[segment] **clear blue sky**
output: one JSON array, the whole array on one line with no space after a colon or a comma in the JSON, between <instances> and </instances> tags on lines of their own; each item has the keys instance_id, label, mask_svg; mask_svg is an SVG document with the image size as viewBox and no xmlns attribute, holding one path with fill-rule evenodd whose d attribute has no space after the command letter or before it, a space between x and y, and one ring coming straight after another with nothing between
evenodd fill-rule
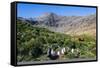
<instances>
[{"instance_id":1,"label":"clear blue sky","mask_svg":"<svg viewBox=\"0 0 100 68\"><path fill-rule=\"evenodd\" d=\"M55 13L59 15L68 16L84 16L96 13L96 8L83 7L69 6L63 6L49 5L41 5L37 4L39 5L35 4L30 4L18 3L17 8L17 17L31 18L33 18L39 16L40 16L45 13L51 12Z\"/></svg>"}]
</instances>

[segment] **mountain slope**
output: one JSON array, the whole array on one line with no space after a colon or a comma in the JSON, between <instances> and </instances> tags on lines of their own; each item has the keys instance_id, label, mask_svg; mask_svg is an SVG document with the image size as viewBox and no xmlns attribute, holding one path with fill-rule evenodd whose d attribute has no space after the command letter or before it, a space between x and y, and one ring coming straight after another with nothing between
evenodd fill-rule
<instances>
[{"instance_id":1,"label":"mountain slope","mask_svg":"<svg viewBox=\"0 0 100 68\"><path fill-rule=\"evenodd\" d=\"M96 33L96 15L95 14L86 16L64 16L58 15L54 13L46 13L40 16L30 20L29 18L28 21L29 22L30 22L36 26L47 28L52 31L63 33L68 34L73 34L71 35L75 34L73 35L77 34L75 35L79 34L78 35L86 33L88 33L92 35L95 35Z\"/></svg>"},{"instance_id":2,"label":"mountain slope","mask_svg":"<svg viewBox=\"0 0 100 68\"><path fill-rule=\"evenodd\" d=\"M95 48L96 43L95 43L96 41L94 37L93 36L83 35L75 37L65 34L54 32L49 30L45 28L36 27L35 25L35 27L31 24L27 22L24 22L17 20L16 24L17 26L17 41L16 39L17 43L17 61L20 62L24 62L33 61L31 62L38 61L45 61L52 60L48 57L47 52L49 48L51 48L59 51L60 48L60 51L63 47L67 48L66 51L66 52L62 58L56 60L65 60L77 58L95 58L96 56L96 46ZM73 45L76 50L77 48L80 54L77 54L77 52L72 53L72 51L71 51L73 47ZM82 41L79 40L81 37L85 39L86 40Z\"/></svg>"}]
</instances>

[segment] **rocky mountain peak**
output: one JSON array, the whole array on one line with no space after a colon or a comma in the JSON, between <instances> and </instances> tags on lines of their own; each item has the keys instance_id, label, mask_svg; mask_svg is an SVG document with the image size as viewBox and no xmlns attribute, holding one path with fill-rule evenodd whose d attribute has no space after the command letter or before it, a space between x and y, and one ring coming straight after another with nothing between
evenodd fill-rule
<instances>
[{"instance_id":1,"label":"rocky mountain peak","mask_svg":"<svg viewBox=\"0 0 100 68\"><path fill-rule=\"evenodd\" d=\"M34 20L26 20L22 18L19 18L23 20L23 21L27 21L33 23L33 25L42 27L50 29L52 31L64 33L69 34L74 34L72 33L78 34L90 32L89 33L91 32L92 35L92 33L95 34L96 30L95 31L96 23L96 14L94 14L86 16L64 16L58 15L55 13L44 13L44 14L35 18L35 22Z\"/></svg>"}]
</instances>

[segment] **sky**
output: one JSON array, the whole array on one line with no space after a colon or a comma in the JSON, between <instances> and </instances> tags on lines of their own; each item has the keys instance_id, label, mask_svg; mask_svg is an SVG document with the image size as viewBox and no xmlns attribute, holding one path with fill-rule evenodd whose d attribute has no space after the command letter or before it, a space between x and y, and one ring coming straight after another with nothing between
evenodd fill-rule
<instances>
[{"instance_id":1,"label":"sky","mask_svg":"<svg viewBox=\"0 0 100 68\"><path fill-rule=\"evenodd\" d=\"M70 6L65 6L51 5L35 4L20 3L19 3L17 5L17 17L29 18L33 18L43 15L45 13L49 13L50 12L55 13L59 15L66 16L84 16L92 14L95 14L96 12L96 8L88 7L84 7Z\"/></svg>"}]
</instances>

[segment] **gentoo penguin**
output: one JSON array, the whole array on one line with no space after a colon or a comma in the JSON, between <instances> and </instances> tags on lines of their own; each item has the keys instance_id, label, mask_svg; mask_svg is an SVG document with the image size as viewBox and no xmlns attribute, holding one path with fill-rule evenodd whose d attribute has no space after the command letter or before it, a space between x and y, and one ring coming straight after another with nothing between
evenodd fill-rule
<instances>
[{"instance_id":1,"label":"gentoo penguin","mask_svg":"<svg viewBox=\"0 0 100 68\"><path fill-rule=\"evenodd\" d=\"M52 60L55 60L59 58L59 57L58 53L53 50L54 49L49 48L48 50L48 54L47 52L49 58Z\"/></svg>"},{"instance_id":2,"label":"gentoo penguin","mask_svg":"<svg viewBox=\"0 0 100 68\"><path fill-rule=\"evenodd\" d=\"M64 54L66 50L65 49L65 47L61 49L61 54L65 55Z\"/></svg>"},{"instance_id":3,"label":"gentoo penguin","mask_svg":"<svg viewBox=\"0 0 100 68\"><path fill-rule=\"evenodd\" d=\"M74 49L72 47L71 52L72 53L74 53Z\"/></svg>"}]
</instances>

